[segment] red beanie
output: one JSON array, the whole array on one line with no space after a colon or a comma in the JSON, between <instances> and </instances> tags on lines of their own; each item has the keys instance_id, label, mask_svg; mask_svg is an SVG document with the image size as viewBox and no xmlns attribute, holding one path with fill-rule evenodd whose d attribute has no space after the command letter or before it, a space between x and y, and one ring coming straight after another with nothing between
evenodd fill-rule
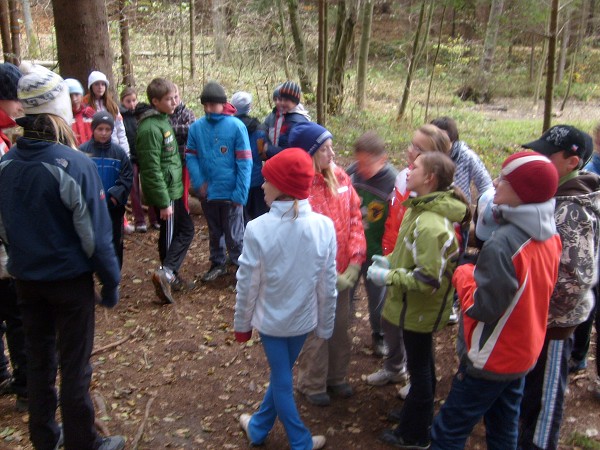
<instances>
[{"instance_id":1,"label":"red beanie","mask_svg":"<svg viewBox=\"0 0 600 450\"><path fill-rule=\"evenodd\" d=\"M522 151L509 156L502 165L501 176L510 183L511 186L523 203L542 203L552 198L556 193L558 186L558 174L556 169L552 162L546 157L540 153L528 151Z\"/></svg>"},{"instance_id":2,"label":"red beanie","mask_svg":"<svg viewBox=\"0 0 600 450\"><path fill-rule=\"evenodd\" d=\"M297 199L304 199L308 198L312 181L315 175L312 159L307 152L300 148L289 148L280 152L271 158L267 160L262 170L262 174L268 182L272 184L283 193L291 196Z\"/></svg>"}]
</instances>

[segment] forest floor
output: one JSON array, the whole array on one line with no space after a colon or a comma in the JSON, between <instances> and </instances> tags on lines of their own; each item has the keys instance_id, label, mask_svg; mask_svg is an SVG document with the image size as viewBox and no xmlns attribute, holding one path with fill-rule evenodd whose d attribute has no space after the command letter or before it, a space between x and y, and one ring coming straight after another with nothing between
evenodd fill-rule
<instances>
[{"instance_id":1,"label":"forest floor","mask_svg":"<svg viewBox=\"0 0 600 450\"><path fill-rule=\"evenodd\" d=\"M108 433L125 435L129 450L137 440L139 449L249 449L248 441L238 425L238 416L244 412L251 413L257 409L268 382L268 366L257 335L246 345L234 342L232 324L235 301L235 277L231 268L229 275L211 283L198 283L193 291L175 295L176 304L168 306L157 306L151 278L152 271L158 266L157 231L125 236L125 260L122 273L121 301L114 310L97 309L94 353L92 360L94 370L91 390L96 406L96 415ZM364 380L366 375L380 368L382 362L370 351L370 333L365 293L361 286L356 297L351 325L352 353L348 378L356 393L348 400L334 399L331 406L324 408L309 405L301 395L297 395L297 402L302 418L314 434L324 434L328 441L327 448L336 450L353 449L377 450L387 448L376 440L379 433L391 424L386 421L386 412L403 404L396 394L399 386L369 387ZM574 433L589 436L600 448L600 402L594 398L590 388L595 377L594 361L590 356L589 369L570 378L561 437L564 443ZM31 450L27 429L28 415L14 411L14 398L0 397L0 449ZM436 411L447 395L458 361L454 351L457 327L449 326L435 336L435 345L438 382L436 396ZM183 278L198 280L208 267L208 234L204 217L195 214L196 235L182 269ZM265 444L264 449L288 449L284 428L278 423ZM467 449L485 449L484 430L480 423L467 444ZM492 120L494 115L505 116L506 112L483 106L474 106ZM597 115L597 108L592 104L573 108L573 112ZM506 101L509 111L526 110L523 105ZM563 444L560 449L584 448ZM341 157L339 163L345 166L350 162Z\"/></svg>"}]
</instances>

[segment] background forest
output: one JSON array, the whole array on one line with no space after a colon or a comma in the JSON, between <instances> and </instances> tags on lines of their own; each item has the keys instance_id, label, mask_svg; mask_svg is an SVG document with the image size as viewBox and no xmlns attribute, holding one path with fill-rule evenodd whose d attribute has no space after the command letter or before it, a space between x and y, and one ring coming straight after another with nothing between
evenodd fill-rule
<instances>
[{"instance_id":1,"label":"background forest","mask_svg":"<svg viewBox=\"0 0 600 450\"><path fill-rule=\"evenodd\" d=\"M590 107L599 99L600 54L598 38L600 6L596 0L451 0L394 1L372 0L221 0L186 2L163 0L91 0L74 2L66 0L2 0L1 18L2 38L5 60L32 59L42 61L64 75L79 78L85 86L88 73L95 68L109 73L117 92L125 85L136 86L143 96L146 84L155 76L166 76L179 83L185 103L200 114L199 94L204 83L212 78L222 83L230 95L240 89L254 93L254 115L262 118L271 110L271 91L279 83L289 78L301 82L305 103L315 119L333 130L339 154L347 155L355 138L368 128L382 133L399 162L413 128L443 113L457 118L463 138L481 153L490 170L519 144L541 133L550 123L570 122L590 131L597 117Z\"/></svg>"}]
</instances>

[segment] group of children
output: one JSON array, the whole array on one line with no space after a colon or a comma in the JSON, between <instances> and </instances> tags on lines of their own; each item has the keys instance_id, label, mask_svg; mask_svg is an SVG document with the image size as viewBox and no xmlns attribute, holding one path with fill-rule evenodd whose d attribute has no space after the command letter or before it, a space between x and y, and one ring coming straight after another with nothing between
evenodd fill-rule
<instances>
[{"instance_id":1,"label":"group of children","mask_svg":"<svg viewBox=\"0 0 600 450\"><path fill-rule=\"evenodd\" d=\"M137 232L147 231L140 198L149 206L150 226L158 225L160 266L151 277L161 303L173 303L173 291L187 287L178 274L195 233L186 202L189 187L200 199L209 230L210 268L202 277L207 282L227 273L227 264L238 266L234 328L237 341L246 342L256 327L271 370L269 387L257 413L240 415L240 424L252 444L262 444L279 416L293 449L323 448L326 437L310 435L295 406L292 370L298 359L297 390L313 405L328 406L332 397L348 398L354 394L348 379L351 344L349 336L350 313L359 278L365 279L374 354L386 357L383 368L366 377L371 386L406 381L403 406L387 416L399 426L382 432L380 440L397 448L462 449L474 425L484 417L488 448L557 448L568 370L576 370L585 354L571 352L574 330L588 340L597 281L600 214L600 178L593 174L597 157L582 171L592 154L591 137L573 127L559 124L506 160L494 184L478 157L459 137L455 121L445 116L417 129L406 154L409 167L399 172L388 162L384 141L369 131L355 142L355 162L346 171L334 163L333 134L309 119L297 83L283 82L274 92L275 108L263 124L249 115L253 98L246 92L236 92L229 103L223 86L211 80L200 94L205 114L198 121L181 101L175 84L157 77L146 88L148 103L139 103L131 87L122 91L120 108L110 97L108 77L96 70L89 75L87 96L77 80L65 80L41 66L25 65L22 71L6 63L0 67L0 125L15 126L12 117L25 113L18 121L25 133L13 148L3 134L0 167L0 237L7 254L7 271L1 270L2 322L6 324L14 378L9 378L6 361L0 361L3 393L16 393L18 401L29 401L31 441L38 447L122 449L125 442L121 436L97 437L89 391L94 302L110 308L116 306L123 253L124 212L130 193ZM433 335L449 322L456 288L459 305L458 351L461 362L446 401L434 419L436 377ZM481 247L475 264L460 264L469 238L471 185L487 200L476 212L475 229ZM61 392L62 428L55 423L57 350L62 372ZM95 295L92 274L97 272L102 283L101 295ZM33 200L24 205L20 196L25 189ZM24 357L23 335L30 343Z\"/></svg>"}]
</instances>

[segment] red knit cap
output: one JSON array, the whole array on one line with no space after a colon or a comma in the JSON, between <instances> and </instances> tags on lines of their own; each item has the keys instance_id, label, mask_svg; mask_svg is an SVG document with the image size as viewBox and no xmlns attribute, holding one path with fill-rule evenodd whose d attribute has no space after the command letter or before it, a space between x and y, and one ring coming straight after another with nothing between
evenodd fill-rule
<instances>
[{"instance_id":1,"label":"red knit cap","mask_svg":"<svg viewBox=\"0 0 600 450\"><path fill-rule=\"evenodd\" d=\"M528 151L522 151L509 156L502 165L501 176L510 183L511 186L523 203L541 203L550 199L555 195L558 185L558 174L556 169L552 162L546 157L539 153Z\"/></svg>"},{"instance_id":2,"label":"red knit cap","mask_svg":"<svg viewBox=\"0 0 600 450\"><path fill-rule=\"evenodd\" d=\"M289 148L280 152L271 158L267 160L262 170L262 174L268 182L272 184L283 193L291 196L297 199L304 199L308 198L311 185L315 174L312 159L307 152L300 148Z\"/></svg>"}]
</instances>

